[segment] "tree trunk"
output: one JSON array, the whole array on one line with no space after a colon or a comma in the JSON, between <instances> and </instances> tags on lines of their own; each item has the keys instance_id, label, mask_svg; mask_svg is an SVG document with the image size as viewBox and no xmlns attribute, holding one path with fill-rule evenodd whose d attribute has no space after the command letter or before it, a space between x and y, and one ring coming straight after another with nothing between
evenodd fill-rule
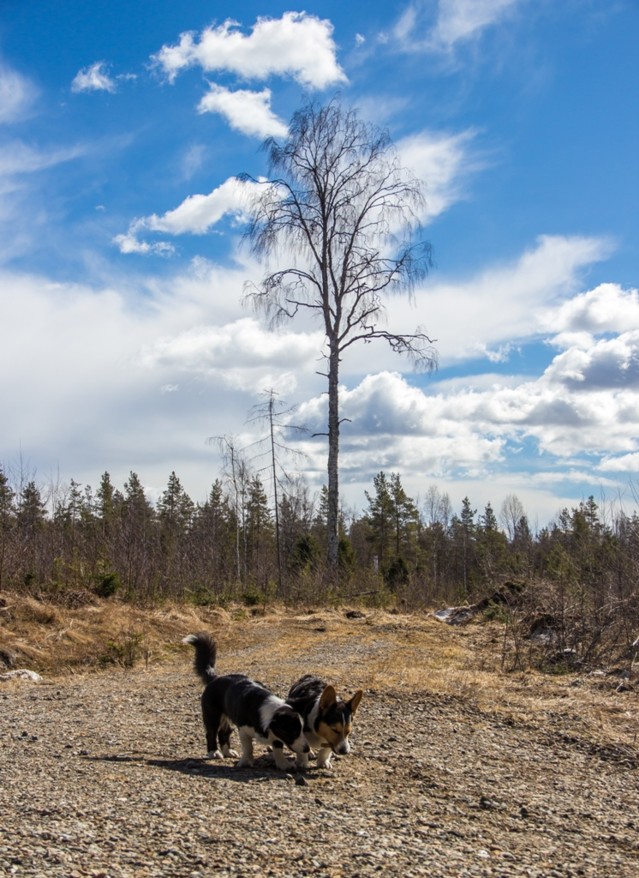
<instances>
[{"instance_id":1,"label":"tree trunk","mask_svg":"<svg viewBox=\"0 0 639 878\"><path fill-rule=\"evenodd\" d=\"M273 481L273 490L275 521L276 543L278 578L279 593L280 599L283 595L283 570L281 544L279 510L277 484L276 457L275 450L274 415L274 391L271 389L268 404L268 410L270 430L271 456L271 461Z\"/></svg>"},{"instance_id":2,"label":"tree trunk","mask_svg":"<svg viewBox=\"0 0 639 878\"><path fill-rule=\"evenodd\" d=\"M338 565L339 535L338 530L339 502L339 472L338 468L339 452L339 431L340 427L339 410L339 351L337 343L331 343L329 358L328 389L328 463L327 467L328 481L327 514L327 560L329 571L336 572Z\"/></svg>"}]
</instances>

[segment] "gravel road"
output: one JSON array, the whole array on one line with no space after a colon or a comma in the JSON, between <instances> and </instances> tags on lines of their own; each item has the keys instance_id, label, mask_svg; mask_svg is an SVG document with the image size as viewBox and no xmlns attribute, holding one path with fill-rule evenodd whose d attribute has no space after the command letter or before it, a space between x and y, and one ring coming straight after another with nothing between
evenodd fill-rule
<instances>
[{"instance_id":1,"label":"gravel road","mask_svg":"<svg viewBox=\"0 0 639 878\"><path fill-rule=\"evenodd\" d=\"M329 771L311 767L305 777L277 772L263 748L253 769L237 770L231 760L220 763L205 760L199 704L200 686L191 669L191 652L187 646L173 664L128 670L118 669L46 680L39 684L17 681L0 685L0 875L36 878L128 878L224 876L376 876L591 876L595 878L636 878L639 872L639 749L603 744L569 733L561 714L517 718L476 704L468 697L392 685L367 687L355 724L352 754L336 760ZM315 669L298 658L270 665L267 658L277 632L262 625L253 648L225 652L225 669L250 672L281 693L298 673ZM326 663L333 653L343 681L354 668L351 690L362 683L367 649L384 649L383 631L363 650L355 629L351 638L332 643L329 631L316 633Z\"/></svg>"}]
</instances>

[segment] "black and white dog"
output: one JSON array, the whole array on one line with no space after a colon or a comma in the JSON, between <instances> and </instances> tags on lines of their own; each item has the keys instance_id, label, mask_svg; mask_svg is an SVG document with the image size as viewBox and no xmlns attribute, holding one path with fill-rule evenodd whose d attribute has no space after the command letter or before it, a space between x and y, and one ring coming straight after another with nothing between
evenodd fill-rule
<instances>
[{"instance_id":1,"label":"black and white dog","mask_svg":"<svg viewBox=\"0 0 639 878\"><path fill-rule=\"evenodd\" d=\"M216 654L216 643L209 634L200 633L186 636L182 642L190 644L195 648L194 669L205 685L201 701L209 758L238 757L237 753L229 747L233 725L238 729L242 752L238 768L249 767L253 764L253 740L271 746L277 768L285 770L291 766L284 754L284 746L290 748L299 758L308 753L310 749L303 732L303 721L299 714L282 699L274 695L262 685L241 674L218 675L215 670Z\"/></svg>"},{"instance_id":2,"label":"black and white dog","mask_svg":"<svg viewBox=\"0 0 639 878\"><path fill-rule=\"evenodd\" d=\"M350 752L349 736L352 729L352 721L363 695L363 691L358 689L348 701L339 700L334 687L317 676L308 674L300 678L291 686L286 700L289 705L302 716L304 723L304 733L308 742L317 753L317 766L321 768L330 768L332 754L344 755ZM308 766L308 752L298 752L296 758L298 768L303 769Z\"/></svg>"}]
</instances>

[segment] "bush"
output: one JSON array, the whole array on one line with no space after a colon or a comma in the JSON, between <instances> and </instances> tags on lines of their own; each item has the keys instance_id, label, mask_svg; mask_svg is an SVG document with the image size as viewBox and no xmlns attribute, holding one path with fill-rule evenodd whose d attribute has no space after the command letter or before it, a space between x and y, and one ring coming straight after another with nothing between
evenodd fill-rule
<instances>
[{"instance_id":1,"label":"bush","mask_svg":"<svg viewBox=\"0 0 639 878\"><path fill-rule=\"evenodd\" d=\"M125 668L133 668L146 651L144 644L144 634L133 630L129 630L116 639L111 640L107 642L107 648L100 660L103 665L115 664Z\"/></svg>"},{"instance_id":2,"label":"bush","mask_svg":"<svg viewBox=\"0 0 639 878\"><path fill-rule=\"evenodd\" d=\"M95 594L102 598L108 598L112 596L121 589L121 582L118 574L114 572L110 572L100 576L94 590Z\"/></svg>"}]
</instances>

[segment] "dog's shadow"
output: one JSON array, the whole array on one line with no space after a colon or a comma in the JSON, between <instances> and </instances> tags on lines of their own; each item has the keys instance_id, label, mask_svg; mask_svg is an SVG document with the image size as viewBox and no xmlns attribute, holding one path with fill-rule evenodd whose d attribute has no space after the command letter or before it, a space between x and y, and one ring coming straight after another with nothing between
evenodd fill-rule
<instances>
[{"instance_id":1,"label":"dog's shadow","mask_svg":"<svg viewBox=\"0 0 639 878\"><path fill-rule=\"evenodd\" d=\"M252 767L248 768L239 768L231 762L194 758L175 759L163 758L147 758L143 756L135 756L115 754L109 755L83 756L87 760L122 764L131 763L145 764L152 767L197 777L207 777L245 783L260 781L266 781L285 780L295 776L295 769L293 764L288 772L277 769L270 757L266 755L256 758Z\"/></svg>"}]
</instances>

